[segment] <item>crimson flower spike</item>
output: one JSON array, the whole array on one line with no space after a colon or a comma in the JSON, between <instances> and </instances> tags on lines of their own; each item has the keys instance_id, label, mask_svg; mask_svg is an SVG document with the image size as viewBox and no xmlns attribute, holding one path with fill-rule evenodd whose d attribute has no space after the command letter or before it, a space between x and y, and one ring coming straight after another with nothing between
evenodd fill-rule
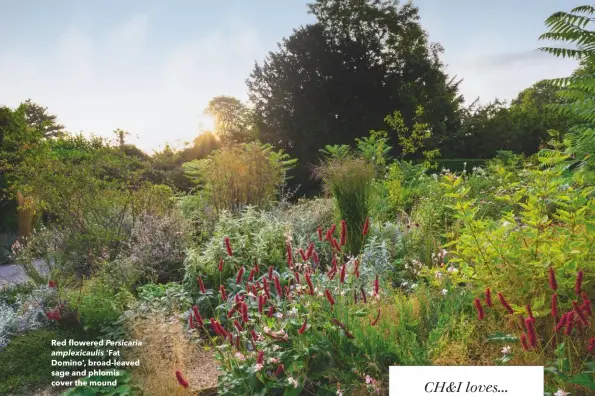
<instances>
[{"instance_id":1,"label":"crimson flower spike","mask_svg":"<svg viewBox=\"0 0 595 396\"><path fill-rule=\"evenodd\" d=\"M256 271L255 268L252 268L249 274L248 281L249 282L253 281L254 277Z\"/></svg>"},{"instance_id":2,"label":"crimson flower spike","mask_svg":"<svg viewBox=\"0 0 595 396\"><path fill-rule=\"evenodd\" d=\"M346 270L346 264L344 264L341 266L340 277L340 283L344 283L345 282Z\"/></svg>"},{"instance_id":3,"label":"crimson flower spike","mask_svg":"<svg viewBox=\"0 0 595 396\"><path fill-rule=\"evenodd\" d=\"M373 292L374 290L374 296L378 295L379 293L379 278L377 274L375 278Z\"/></svg>"},{"instance_id":4,"label":"crimson flower spike","mask_svg":"<svg viewBox=\"0 0 595 396\"><path fill-rule=\"evenodd\" d=\"M526 311L530 319L534 321L535 319L530 305L526 305Z\"/></svg>"},{"instance_id":5,"label":"crimson flower spike","mask_svg":"<svg viewBox=\"0 0 595 396\"><path fill-rule=\"evenodd\" d=\"M478 315L478 319L481 320L483 320L485 316L485 313L481 304L481 300L480 302L479 298L475 298L474 303Z\"/></svg>"},{"instance_id":6,"label":"crimson flower spike","mask_svg":"<svg viewBox=\"0 0 595 396\"><path fill-rule=\"evenodd\" d=\"M323 240L322 234L322 230L321 226L318 226L317 228L318 240L321 241Z\"/></svg>"},{"instance_id":7,"label":"crimson flower spike","mask_svg":"<svg viewBox=\"0 0 595 396\"><path fill-rule=\"evenodd\" d=\"M304 333L307 327L307 319L306 317L302 325L298 331L299 336L300 335Z\"/></svg>"},{"instance_id":8,"label":"crimson flower spike","mask_svg":"<svg viewBox=\"0 0 595 396\"><path fill-rule=\"evenodd\" d=\"M218 271L221 272L222 272L223 268L224 262L223 258L220 258L218 265Z\"/></svg>"},{"instance_id":9,"label":"crimson flower spike","mask_svg":"<svg viewBox=\"0 0 595 396\"><path fill-rule=\"evenodd\" d=\"M572 335L572 331L574 327L574 313L575 312L571 311L566 314L566 319L565 324L566 326L564 334L569 336Z\"/></svg>"},{"instance_id":10,"label":"crimson flower spike","mask_svg":"<svg viewBox=\"0 0 595 396\"><path fill-rule=\"evenodd\" d=\"M576 302L577 301L572 301L573 308L576 315L579 320L584 326L588 326L588 323L586 317L585 317L583 312Z\"/></svg>"},{"instance_id":11,"label":"crimson flower spike","mask_svg":"<svg viewBox=\"0 0 595 396\"><path fill-rule=\"evenodd\" d=\"M236 284L239 284L242 280L242 278L244 274L245 269L243 265L239 270L236 277Z\"/></svg>"},{"instance_id":12,"label":"crimson flower spike","mask_svg":"<svg viewBox=\"0 0 595 396\"><path fill-rule=\"evenodd\" d=\"M227 295L225 289L223 285L220 285L219 291L221 296L224 301L227 300Z\"/></svg>"},{"instance_id":13,"label":"crimson flower spike","mask_svg":"<svg viewBox=\"0 0 595 396\"><path fill-rule=\"evenodd\" d=\"M556 291L558 287L555 275L555 273L552 267L549 267L548 271L549 273L549 278L548 280L550 288L554 291Z\"/></svg>"},{"instance_id":14,"label":"crimson flower spike","mask_svg":"<svg viewBox=\"0 0 595 396\"><path fill-rule=\"evenodd\" d=\"M365 237L368 233L369 229L369 217L366 217L366 219L364 223L362 231L362 235Z\"/></svg>"},{"instance_id":15,"label":"crimson flower spike","mask_svg":"<svg viewBox=\"0 0 595 396\"><path fill-rule=\"evenodd\" d=\"M268 281L269 280L263 279L263 286L265 293L266 297L269 298L270 298L270 291Z\"/></svg>"},{"instance_id":16,"label":"crimson flower spike","mask_svg":"<svg viewBox=\"0 0 595 396\"><path fill-rule=\"evenodd\" d=\"M283 294L279 279L276 275L273 279L274 279L274 283L277 293L281 299L283 296Z\"/></svg>"},{"instance_id":17,"label":"crimson flower spike","mask_svg":"<svg viewBox=\"0 0 595 396\"><path fill-rule=\"evenodd\" d=\"M307 251L306 252L306 261L309 260L312 255L314 248L314 244L315 243L311 242L308 247Z\"/></svg>"},{"instance_id":18,"label":"crimson flower spike","mask_svg":"<svg viewBox=\"0 0 595 396\"><path fill-rule=\"evenodd\" d=\"M510 305L506 300L504 296L501 292L498 292L498 297L500 301L503 306L508 312L509 314L513 314L514 312L514 311Z\"/></svg>"},{"instance_id":19,"label":"crimson flower spike","mask_svg":"<svg viewBox=\"0 0 595 396\"><path fill-rule=\"evenodd\" d=\"M325 289L325 294L326 298L330 304L332 309L333 305L334 307L335 301L333 297L328 289Z\"/></svg>"},{"instance_id":20,"label":"crimson flower spike","mask_svg":"<svg viewBox=\"0 0 595 396\"><path fill-rule=\"evenodd\" d=\"M225 244L227 252L229 256L233 256L233 253L229 237L225 237Z\"/></svg>"},{"instance_id":21,"label":"crimson flower spike","mask_svg":"<svg viewBox=\"0 0 595 396\"><path fill-rule=\"evenodd\" d=\"M558 317L557 300L557 293L554 293L551 298L551 314L554 319L555 319Z\"/></svg>"},{"instance_id":22,"label":"crimson flower spike","mask_svg":"<svg viewBox=\"0 0 595 396\"><path fill-rule=\"evenodd\" d=\"M581 269L577 274L575 285L575 292L577 295L581 295L582 284L584 273Z\"/></svg>"},{"instance_id":23,"label":"crimson flower spike","mask_svg":"<svg viewBox=\"0 0 595 396\"><path fill-rule=\"evenodd\" d=\"M275 309L273 305L270 306L267 316L270 317L268 318L272 317Z\"/></svg>"},{"instance_id":24,"label":"crimson flower spike","mask_svg":"<svg viewBox=\"0 0 595 396\"><path fill-rule=\"evenodd\" d=\"M563 314L561 318L558 322L554 330L555 333L559 332L562 328L563 327L565 326L568 316L567 314Z\"/></svg>"},{"instance_id":25,"label":"crimson flower spike","mask_svg":"<svg viewBox=\"0 0 595 396\"><path fill-rule=\"evenodd\" d=\"M307 273L305 274L307 285L308 283L309 290L309 294L312 295L314 294L314 288L312 282L312 281L309 274Z\"/></svg>"},{"instance_id":26,"label":"crimson flower spike","mask_svg":"<svg viewBox=\"0 0 595 396\"><path fill-rule=\"evenodd\" d=\"M202 318L200 314L197 306L195 304L192 309L196 320L198 324L200 327L204 326L203 318Z\"/></svg>"},{"instance_id":27,"label":"crimson flower spike","mask_svg":"<svg viewBox=\"0 0 595 396\"><path fill-rule=\"evenodd\" d=\"M194 329L195 327L193 320L193 315L191 312L188 318L188 325L190 329Z\"/></svg>"},{"instance_id":28,"label":"crimson flower spike","mask_svg":"<svg viewBox=\"0 0 595 396\"><path fill-rule=\"evenodd\" d=\"M534 320L528 317L525 321L526 328L529 340L529 343L532 348L534 348L537 346L537 342L535 330L534 325Z\"/></svg>"},{"instance_id":29,"label":"crimson flower spike","mask_svg":"<svg viewBox=\"0 0 595 396\"><path fill-rule=\"evenodd\" d=\"M340 242L340 246L344 246L346 244L347 226L346 222L345 220L341 220L341 225Z\"/></svg>"},{"instance_id":30,"label":"crimson flower spike","mask_svg":"<svg viewBox=\"0 0 595 396\"><path fill-rule=\"evenodd\" d=\"M316 251L313 251L313 255L312 255L314 263L317 265L319 264L319 257Z\"/></svg>"},{"instance_id":31,"label":"crimson flower spike","mask_svg":"<svg viewBox=\"0 0 595 396\"><path fill-rule=\"evenodd\" d=\"M493 307L493 304L491 296L491 292L490 288L486 288L485 293L485 301L487 306L489 307Z\"/></svg>"},{"instance_id":32,"label":"crimson flower spike","mask_svg":"<svg viewBox=\"0 0 595 396\"><path fill-rule=\"evenodd\" d=\"M189 384L188 383L179 370L178 369L175 373L177 381L182 387L187 388L188 388Z\"/></svg>"},{"instance_id":33,"label":"crimson flower spike","mask_svg":"<svg viewBox=\"0 0 595 396\"><path fill-rule=\"evenodd\" d=\"M581 295L583 303L581 306L581 307L585 313L589 316L592 316L592 307L591 302L589 298L586 293L587 292L582 292Z\"/></svg>"},{"instance_id":34,"label":"crimson flower spike","mask_svg":"<svg viewBox=\"0 0 595 396\"><path fill-rule=\"evenodd\" d=\"M375 326L377 323L380 317L381 311L382 310L378 309L377 315L375 319L370 323L371 326Z\"/></svg>"},{"instance_id":35,"label":"crimson flower spike","mask_svg":"<svg viewBox=\"0 0 595 396\"><path fill-rule=\"evenodd\" d=\"M528 343L527 342L527 338L525 334L526 333L522 333L520 338L521 344L523 348L523 350L528 351L529 349Z\"/></svg>"},{"instance_id":36,"label":"crimson flower spike","mask_svg":"<svg viewBox=\"0 0 595 396\"><path fill-rule=\"evenodd\" d=\"M201 277L197 277L198 282L201 293L206 294L206 289L203 282Z\"/></svg>"}]
</instances>

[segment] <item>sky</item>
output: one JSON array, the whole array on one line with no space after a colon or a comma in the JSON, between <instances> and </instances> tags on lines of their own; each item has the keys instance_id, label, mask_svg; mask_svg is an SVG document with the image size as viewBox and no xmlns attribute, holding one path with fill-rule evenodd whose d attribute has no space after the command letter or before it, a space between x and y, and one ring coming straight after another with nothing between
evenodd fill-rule
<instances>
[{"instance_id":1,"label":"sky","mask_svg":"<svg viewBox=\"0 0 595 396\"><path fill-rule=\"evenodd\" d=\"M28 98L48 108L70 132L113 137L113 129L120 128L131 133L130 142L150 153L164 147L165 142L177 148L194 139L201 130L212 128L212 120L203 113L209 100L217 95L229 95L247 101L246 80L256 62L262 62L282 38L290 35L294 28L313 22L314 18L306 12L308 0L228 0L224 1L186 0L0 0L0 105L15 107ZM576 62L559 59L535 50L544 44L536 39L546 31L544 20L554 12L587 3L583 0L413 0L420 10L421 22L431 41L441 43L445 50L442 58L449 74L464 78L460 88L468 103L479 97L482 103L498 98L509 101L525 88L542 79L569 75L576 66Z\"/></svg>"}]
</instances>

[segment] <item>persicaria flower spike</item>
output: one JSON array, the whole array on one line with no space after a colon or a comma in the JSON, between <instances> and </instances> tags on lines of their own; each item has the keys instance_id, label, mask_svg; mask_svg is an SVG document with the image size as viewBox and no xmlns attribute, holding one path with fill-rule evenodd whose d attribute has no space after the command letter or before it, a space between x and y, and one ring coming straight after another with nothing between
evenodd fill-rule
<instances>
[{"instance_id":1,"label":"persicaria flower spike","mask_svg":"<svg viewBox=\"0 0 595 396\"><path fill-rule=\"evenodd\" d=\"M552 267L549 267L549 280L548 278L550 288L554 291L556 291L558 287L555 275L555 273Z\"/></svg>"},{"instance_id":2,"label":"persicaria flower spike","mask_svg":"<svg viewBox=\"0 0 595 396\"><path fill-rule=\"evenodd\" d=\"M200 314L197 306L195 304L192 309L196 320L199 326L204 326L203 318L202 318Z\"/></svg>"},{"instance_id":3,"label":"persicaria flower spike","mask_svg":"<svg viewBox=\"0 0 595 396\"><path fill-rule=\"evenodd\" d=\"M572 333L574 326L574 313L575 312L571 311L566 314L566 319L565 324L566 326L564 334L569 336L573 334Z\"/></svg>"},{"instance_id":4,"label":"persicaria flower spike","mask_svg":"<svg viewBox=\"0 0 595 396\"><path fill-rule=\"evenodd\" d=\"M201 293L206 294L206 289L203 282L201 277L196 278L198 279L199 286Z\"/></svg>"},{"instance_id":5,"label":"persicaria flower spike","mask_svg":"<svg viewBox=\"0 0 595 396\"><path fill-rule=\"evenodd\" d=\"M312 255L314 263L317 265L319 264L319 257L316 251L313 251L313 255Z\"/></svg>"},{"instance_id":6,"label":"persicaria flower spike","mask_svg":"<svg viewBox=\"0 0 595 396\"><path fill-rule=\"evenodd\" d=\"M522 333L520 338L521 344L523 348L523 350L528 351L529 349L528 343L527 342L527 338L525 334L526 333Z\"/></svg>"},{"instance_id":7,"label":"persicaria flower spike","mask_svg":"<svg viewBox=\"0 0 595 396\"><path fill-rule=\"evenodd\" d=\"M259 295L258 304L258 312L262 314L264 305L264 297L263 295Z\"/></svg>"},{"instance_id":8,"label":"persicaria flower spike","mask_svg":"<svg viewBox=\"0 0 595 396\"><path fill-rule=\"evenodd\" d=\"M272 280L273 276L273 266L270 266L268 269L268 279L271 280Z\"/></svg>"},{"instance_id":9,"label":"persicaria flower spike","mask_svg":"<svg viewBox=\"0 0 595 396\"><path fill-rule=\"evenodd\" d=\"M379 308L376 316L376 317L370 324L371 326L375 326L377 323L380 317L381 311Z\"/></svg>"},{"instance_id":10,"label":"persicaria flower spike","mask_svg":"<svg viewBox=\"0 0 595 396\"><path fill-rule=\"evenodd\" d=\"M235 321L233 323L236 328L239 332L242 332L243 330L243 328L237 320L233 320Z\"/></svg>"},{"instance_id":11,"label":"persicaria flower spike","mask_svg":"<svg viewBox=\"0 0 595 396\"><path fill-rule=\"evenodd\" d=\"M485 313L481 304L481 302L479 298L475 298L474 303L478 315L478 319L481 320L483 320L485 316Z\"/></svg>"},{"instance_id":12,"label":"persicaria flower spike","mask_svg":"<svg viewBox=\"0 0 595 396\"><path fill-rule=\"evenodd\" d=\"M311 242L308 247L307 251L306 252L306 261L309 260L312 255L314 247L314 243L312 242Z\"/></svg>"},{"instance_id":13,"label":"persicaria flower spike","mask_svg":"<svg viewBox=\"0 0 595 396\"><path fill-rule=\"evenodd\" d=\"M554 293L551 298L551 314L553 318L557 318L558 317L557 302L557 293Z\"/></svg>"},{"instance_id":14,"label":"persicaria flower spike","mask_svg":"<svg viewBox=\"0 0 595 396\"><path fill-rule=\"evenodd\" d=\"M322 229L319 225L317 228L317 232L319 241L322 241L323 240L322 233Z\"/></svg>"},{"instance_id":15,"label":"persicaria flower spike","mask_svg":"<svg viewBox=\"0 0 595 396\"><path fill-rule=\"evenodd\" d=\"M227 295L225 289L223 285L220 285L219 292L220 290L220 294L223 300L227 300Z\"/></svg>"},{"instance_id":16,"label":"persicaria flower spike","mask_svg":"<svg viewBox=\"0 0 595 396\"><path fill-rule=\"evenodd\" d=\"M236 278L236 284L239 284L242 280L243 275L245 270L243 265L238 271Z\"/></svg>"},{"instance_id":17,"label":"persicaria flower spike","mask_svg":"<svg viewBox=\"0 0 595 396\"><path fill-rule=\"evenodd\" d=\"M335 301L333 297L328 289L325 289L325 294L326 298L330 304L332 309L333 305L334 307Z\"/></svg>"},{"instance_id":18,"label":"persicaria flower spike","mask_svg":"<svg viewBox=\"0 0 595 396\"><path fill-rule=\"evenodd\" d=\"M537 342L536 335L534 325L534 320L531 318L527 318L525 321L526 328L529 340L529 343L532 348L536 348Z\"/></svg>"},{"instance_id":19,"label":"persicaria flower spike","mask_svg":"<svg viewBox=\"0 0 595 396\"><path fill-rule=\"evenodd\" d=\"M490 288L486 288L485 293L485 301L487 306L489 307L493 307L492 297L491 296L491 292Z\"/></svg>"},{"instance_id":20,"label":"persicaria flower spike","mask_svg":"<svg viewBox=\"0 0 595 396\"><path fill-rule=\"evenodd\" d=\"M306 317L302 325L298 331L299 336L300 335L304 333L307 327L307 319Z\"/></svg>"},{"instance_id":21,"label":"persicaria flower spike","mask_svg":"<svg viewBox=\"0 0 595 396\"><path fill-rule=\"evenodd\" d=\"M188 388L189 384L188 383L179 370L178 369L175 373L177 381L182 387L187 388Z\"/></svg>"},{"instance_id":22,"label":"persicaria flower spike","mask_svg":"<svg viewBox=\"0 0 595 396\"><path fill-rule=\"evenodd\" d=\"M340 246L344 246L346 244L347 226L346 222L345 220L341 220L341 225L340 242Z\"/></svg>"},{"instance_id":23,"label":"persicaria flower spike","mask_svg":"<svg viewBox=\"0 0 595 396\"><path fill-rule=\"evenodd\" d=\"M276 275L274 278L274 282L277 293L280 296L278 297L283 297L283 294L279 279Z\"/></svg>"},{"instance_id":24,"label":"persicaria flower spike","mask_svg":"<svg viewBox=\"0 0 595 396\"><path fill-rule=\"evenodd\" d=\"M256 363L259 364L263 364L264 362L264 350L263 352L262 350L258 352L257 360Z\"/></svg>"},{"instance_id":25,"label":"persicaria flower spike","mask_svg":"<svg viewBox=\"0 0 595 396\"><path fill-rule=\"evenodd\" d=\"M509 314L513 314L514 312L514 311L510 305L506 300L504 296L501 292L497 292L499 293L497 294L500 301L503 306L508 312Z\"/></svg>"},{"instance_id":26,"label":"persicaria flower spike","mask_svg":"<svg viewBox=\"0 0 595 396\"><path fill-rule=\"evenodd\" d=\"M526 311L530 319L534 320L534 318L531 307L530 305L526 305Z\"/></svg>"},{"instance_id":27,"label":"persicaria flower spike","mask_svg":"<svg viewBox=\"0 0 595 396\"><path fill-rule=\"evenodd\" d=\"M52 288L56 288L56 284L57 285L55 281L53 280L49 280L48 283L48 287Z\"/></svg>"},{"instance_id":28,"label":"persicaria flower spike","mask_svg":"<svg viewBox=\"0 0 595 396\"><path fill-rule=\"evenodd\" d=\"M589 339L588 345L587 352L592 355L595 355L595 337L593 337Z\"/></svg>"},{"instance_id":29,"label":"persicaria flower spike","mask_svg":"<svg viewBox=\"0 0 595 396\"><path fill-rule=\"evenodd\" d=\"M312 295L314 294L314 289L311 278L310 277L309 273L307 273L305 274L307 285L308 283L309 290L309 294Z\"/></svg>"},{"instance_id":30,"label":"persicaria flower spike","mask_svg":"<svg viewBox=\"0 0 595 396\"><path fill-rule=\"evenodd\" d=\"M230 238L229 237L225 237L225 244L227 252L229 256L233 256L233 253L231 245Z\"/></svg>"},{"instance_id":31,"label":"persicaria flower spike","mask_svg":"<svg viewBox=\"0 0 595 396\"><path fill-rule=\"evenodd\" d=\"M305 254L305 253L301 247L298 251L301 257L304 262L308 260Z\"/></svg>"},{"instance_id":32,"label":"persicaria flower spike","mask_svg":"<svg viewBox=\"0 0 595 396\"><path fill-rule=\"evenodd\" d=\"M586 293L587 292L582 292L581 295L583 303L581 306L581 307L585 313L589 316L592 316L592 307L591 302L589 298Z\"/></svg>"},{"instance_id":33,"label":"persicaria flower spike","mask_svg":"<svg viewBox=\"0 0 595 396\"><path fill-rule=\"evenodd\" d=\"M374 297L375 296L379 294L379 278L377 274L374 282L373 293Z\"/></svg>"},{"instance_id":34,"label":"persicaria flower spike","mask_svg":"<svg viewBox=\"0 0 595 396\"><path fill-rule=\"evenodd\" d=\"M281 375L284 371L284 366L283 364L279 364L279 365L276 371L275 372L275 376L277 376L277 377Z\"/></svg>"},{"instance_id":35,"label":"persicaria flower spike","mask_svg":"<svg viewBox=\"0 0 595 396\"><path fill-rule=\"evenodd\" d=\"M344 264L341 266L340 279L340 283L344 283L345 282L346 270L346 264Z\"/></svg>"},{"instance_id":36,"label":"persicaria flower spike","mask_svg":"<svg viewBox=\"0 0 595 396\"><path fill-rule=\"evenodd\" d=\"M562 329L562 327L564 327L568 318L568 314L563 314L561 318L558 322L554 330L556 333Z\"/></svg>"},{"instance_id":37,"label":"persicaria flower spike","mask_svg":"<svg viewBox=\"0 0 595 396\"><path fill-rule=\"evenodd\" d=\"M242 303L242 321L243 323L247 323L249 320L248 312L248 308L246 303Z\"/></svg>"},{"instance_id":38,"label":"persicaria flower spike","mask_svg":"<svg viewBox=\"0 0 595 396\"><path fill-rule=\"evenodd\" d=\"M249 282L251 282L253 280L255 273L255 268L252 268L249 274L248 281Z\"/></svg>"},{"instance_id":39,"label":"persicaria flower spike","mask_svg":"<svg viewBox=\"0 0 595 396\"><path fill-rule=\"evenodd\" d=\"M581 269L577 274L575 285L575 292L578 296L579 295L581 294L582 284L584 273Z\"/></svg>"},{"instance_id":40,"label":"persicaria flower spike","mask_svg":"<svg viewBox=\"0 0 595 396\"><path fill-rule=\"evenodd\" d=\"M369 229L369 217L366 217L366 219L364 223L362 231L362 235L365 237L368 233Z\"/></svg>"},{"instance_id":41,"label":"persicaria flower spike","mask_svg":"<svg viewBox=\"0 0 595 396\"><path fill-rule=\"evenodd\" d=\"M588 322L581 309L576 302L577 301L572 301L572 306L573 304L574 311L581 324L585 326L588 326Z\"/></svg>"}]
</instances>

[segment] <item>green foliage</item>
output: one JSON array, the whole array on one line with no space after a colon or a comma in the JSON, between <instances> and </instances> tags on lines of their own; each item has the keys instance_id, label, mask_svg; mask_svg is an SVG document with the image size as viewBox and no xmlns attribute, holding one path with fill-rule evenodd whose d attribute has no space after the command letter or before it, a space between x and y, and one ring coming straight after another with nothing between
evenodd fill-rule
<instances>
[{"instance_id":1,"label":"green foliage","mask_svg":"<svg viewBox=\"0 0 595 396\"><path fill-rule=\"evenodd\" d=\"M241 214L235 215L229 212L222 213L208 242L203 246L194 246L189 249L185 263L186 269L185 284L195 291L199 289L196 283L196 277L201 274L209 277L213 283L222 279L226 279L234 275L240 266L247 266L256 261L281 267L285 266L285 233L289 227L270 214L259 210L253 207L247 207ZM229 237L233 251L233 257L228 257L224 241L224 237ZM217 269L220 258L224 258L225 262L223 273L219 274Z\"/></svg>"},{"instance_id":2,"label":"green foliage","mask_svg":"<svg viewBox=\"0 0 595 396\"><path fill-rule=\"evenodd\" d=\"M215 132L225 143L241 143L251 141L257 139L257 131L254 122L254 116L251 110L244 104L236 98L228 96L218 96L211 99L205 112L213 117L215 121Z\"/></svg>"},{"instance_id":3,"label":"green foliage","mask_svg":"<svg viewBox=\"0 0 595 396\"><path fill-rule=\"evenodd\" d=\"M565 176L565 155L557 152L549 152L533 158L520 173L507 171L503 176L504 181L494 195L509 206L511 210L491 219L479 215L482 205L479 199L469 197L470 188L464 182L463 178L450 174L443 177L444 186L449 190L447 195L456 201L451 207L461 228L450 234L452 241L446 246L452 246L454 256L452 262L459 263L463 280L472 282L479 288L490 287L507 295L516 296L519 304L545 305L544 275L551 266L559 277L560 290L558 295L571 298L575 274L580 269L591 272L595 266L591 252L595 235L595 202L592 188L570 181Z\"/></svg>"},{"instance_id":4,"label":"green foliage","mask_svg":"<svg viewBox=\"0 0 595 396\"><path fill-rule=\"evenodd\" d=\"M356 253L361 250L363 239L361 231L366 219L369 215L372 183L374 175L374 170L371 164L363 159L352 156L348 156L340 158L331 158L316 169L316 175L324 181L325 189L333 196L339 219L346 221L348 230L346 244L347 252Z\"/></svg>"},{"instance_id":5,"label":"green foliage","mask_svg":"<svg viewBox=\"0 0 595 396\"><path fill-rule=\"evenodd\" d=\"M274 201L286 179L287 171L297 162L281 150L276 151L269 145L253 142L231 147L225 147L214 152L206 159L193 161L183 164L183 168L188 178L194 182L201 185L206 193L217 212L225 210L240 211L248 205L256 205L264 208L270 205Z\"/></svg>"}]
</instances>

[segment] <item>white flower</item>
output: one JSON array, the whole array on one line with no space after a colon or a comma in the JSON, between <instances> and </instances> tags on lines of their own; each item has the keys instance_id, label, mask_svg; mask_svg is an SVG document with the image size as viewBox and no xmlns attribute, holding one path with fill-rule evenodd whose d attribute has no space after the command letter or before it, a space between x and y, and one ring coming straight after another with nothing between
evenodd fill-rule
<instances>
[{"instance_id":1,"label":"white flower","mask_svg":"<svg viewBox=\"0 0 595 396\"><path fill-rule=\"evenodd\" d=\"M265 326L263 330L264 330L265 333L269 333L271 329L269 327Z\"/></svg>"},{"instance_id":2,"label":"white flower","mask_svg":"<svg viewBox=\"0 0 595 396\"><path fill-rule=\"evenodd\" d=\"M441 279L443 276L444 275L440 272L437 272L436 271L435 276L437 279Z\"/></svg>"},{"instance_id":3,"label":"white flower","mask_svg":"<svg viewBox=\"0 0 595 396\"><path fill-rule=\"evenodd\" d=\"M268 361L268 363L270 363L274 364L279 362L279 359L275 358L269 358Z\"/></svg>"},{"instance_id":4,"label":"white flower","mask_svg":"<svg viewBox=\"0 0 595 396\"><path fill-rule=\"evenodd\" d=\"M412 284L411 287L413 289L417 288L418 286L418 284Z\"/></svg>"},{"instance_id":5,"label":"white flower","mask_svg":"<svg viewBox=\"0 0 595 396\"><path fill-rule=\"evenodd\" d=\"M442 289L441 294L445 296L447 295L448 291L447 289Z\"/></svg>"},{"instance_id":6,"label":"white flower","mask_svg":"<svg viewBox=\"0 0 595 396\"><path fill-rule=\"evenodd\" d=\"M256 364L254 367L255 371L260 371L263 367L263 365L261 364Z\"/></svg>"},{"instance_id":7,"label":"white flower","mask_svg":"<svg viewBox=\"0 0 595 396\"><path fill-rule=\"evenodd\" d=\"M318 292L317 295L318 297L322 297L324 294L322 292Z\"/></svg>"},{"instance_id":8,"label":"white flower","mask_svg":"<svg viewBox=\"0 0 595 396\"><path fill-rule=\"evenodd\" d=\"M366 384L370 384L372 383L372 379L368 374L367 376L366 374L365 379Z\"/></svg>"},{"instance_id":9,"label":"white flower","mask_svg":"<svg viewBox=\"0 0 595 396\"><path fill-rule=\"evenodd\" d=\"M273 350L276 351L280 349L281 347L277 345L273 345Z\"/></svg>"},{"instance_id":10,"label":"white flower","mask_svg":"<svg viewBox=\"0 0 595 396\"><path fill-rule=\"evenodd\" d=\"M283 314L279 312L277 313L274 314L274 315L276 318L281 319L283 318Z\"/></svg>"},{"instance_id":11,"label":"white flower","mask_svg":"<svg viewBox=\"0 0 595 396\"><path fill-rule=\"evenodd\" d=\"M457 273L458 271L458 269L454 268L456 267L451 266L447 268L447 271L453 273Z\"/></svg>"},{"instance_id":12,"label":"white flower","mask_svg":"<svg viewBox=\"0 0 595 396\"><path fill-rule=\"evenodd\" d=\"M557 389L559 390L555 393L554 392L554 396L566 396L570 394L569 392L565 392L565 391L561 389Z\"/></svg>"},{"instance_id":13,"label":"white flower","mask_svg":"<svg viewBox=\"0 0 595 396\"><path fill-rule=\"evenodd\" d=\"M343 394L342 390L338 389L340 390L337 390L336 394L339 396L343 396Z\"/></svg>"},{"instance_id":14,"label":"white flower","mask_svg":"<svg viewBox=\"0 0 595 396\"><path fill-rule=\"evenodd\" d=\"M293 385L295 389L296 388L297 388L299 384L298 385L298 381L291 377L288 377L288 381L289 385Z\"/></svg>"},{"instance_id":15,"label":"white flower","mask_svg":"<svg viewBox=\"0 0 595 396\"><path fill-rule=\"evenodd\" d=\"M294 307L288 312L288 316L292 317L296 317L298 314L298 309L295 307Z\"/></svg>"}]
</instances>

